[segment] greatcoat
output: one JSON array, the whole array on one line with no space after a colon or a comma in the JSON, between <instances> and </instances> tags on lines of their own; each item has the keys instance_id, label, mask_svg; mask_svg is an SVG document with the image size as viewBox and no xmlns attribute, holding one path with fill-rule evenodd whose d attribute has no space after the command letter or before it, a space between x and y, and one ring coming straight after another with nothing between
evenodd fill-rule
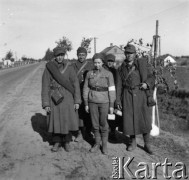
<instances>
[{"instance_id":1,"label":"greatcoat","mask_svg":"<svg viewBox=\"0 0 189 180\"><path fill-rule=\"evenodd\" d=\"M51 108L51 110L50 114L47 114L48 128L48 132L52 133L67 134L70 132L68 131L74 131L78 130L78 116L75 110L74 109L74 104L79 104L81 103L81 99L79 83L77 76L72 66L69 65L64 73L65 74L60 74L66 79L68 79L73 86L74 88L74 95L69 91L55 81L52 76L50 72L49 72L46 67L42 77L42 106L43 108L47 107L47 106ZM64 95L64 99L63 100L60 104L56 105L54 103L51 98L52 88L52 87L56 87L59 86ZM52 62L57 66L59 70L63 69L65 65L63 64L59 64L55 61Z\"/></svg>"},{"instance_id":2,"label":"greatcoat","mask_svg":"<svg viewBox=\"0 0 189 180\"><path fill-rule=\"evenodd\" d=\"M148 84L149 88L153 85L152 81L154 81L153 76L149 75L147 75L147 61L144 59L135 59L134 63L133 63L132 67L128 67L130 66L124 61L120 67L118 69L116 77L116 88L117 92L116 99L116 104L118 105L122 105L123 117L123 133L126 135L135 135L140 134L149 133L151 129L151 108L147 106L147 97L145 91L140 89L139 87L141 83L145 82Z\"/></svg>"}]
</instances>

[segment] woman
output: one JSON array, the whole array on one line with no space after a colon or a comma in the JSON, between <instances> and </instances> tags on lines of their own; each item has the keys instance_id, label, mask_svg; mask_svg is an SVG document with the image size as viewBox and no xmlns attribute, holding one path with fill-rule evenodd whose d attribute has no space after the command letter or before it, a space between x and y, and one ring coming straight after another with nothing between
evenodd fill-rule
<instances>
[{"instance_id":1,"label":"woman","mask_svg":"<svg viewBox=\"0 0 189 180\"><path fill-rule=\"evenodd\" d=\"M71 149L69 143L70 139L69 138L69 131L78 131L78 117L75 111L79 109L79 105L81 101L79 82L76 74L72 66L69 65L64 58L66 52L64 48L58 47L53 50L55 57L53 61L48 63L53 63L61 73L62 77L68 83L72 85L74 91L72 91L67 88L60 85L53 77L50 72L46 68L43 74L42 81L42 107L46 110L47 114L48 124L48 132L52 133L53 137L53 141L54 145L52 149L53 152L58 152L64 137L65 144L64 145L65 150L69 152ZM58 103L56 100L59 94L61 94L63 100Z\"/></svg>"},{"instance_id":2,"label":"woman","mask_svg":"<svg viewBox=\"0 0 189 180\"><path fill-rule=\"evenodd\" d=\"M90 71L87 73L84 85L83 94L86 112L90 113L93 128L95 137L95 145L91 148L90 152L95 152L99 151L101 139L102 141L102 152L103 154L107 154L107 150L108 130L108 126L107 119L108 113L113 114L114 108L113 109L115 98L115 88L113 76L111 72L107 70L102 67L104 59L104 55L98 53L93 56L94 69Z\"/></svg>"}]
</instances>

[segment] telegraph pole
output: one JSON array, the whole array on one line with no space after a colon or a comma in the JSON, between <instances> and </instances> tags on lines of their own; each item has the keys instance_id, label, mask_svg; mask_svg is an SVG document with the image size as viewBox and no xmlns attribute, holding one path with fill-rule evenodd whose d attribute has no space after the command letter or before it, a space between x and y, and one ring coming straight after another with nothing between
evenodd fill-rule
<instances>
[{"instance_id":1,"label":"telegraph pole","mask_svg":"<svg viewBox=\"0 0 189 180\"><path fill-rule=\"evenodd\" d=\"M154 36L153 37L153 44L154 58L154 65L156 68L156 59L159 55L160 57L160 51L161 53L160 46L160 36L158 34L159 22L160 21L156 20L156 32Z\"/></svg>"},{"instance_id":2,"label":"telegraph pole","mask_svg":"<svg viewBox=\"0 0 189 180\"><path fill-rule=\"evenodd\" d=\"M97 37L94 37L94 55L96 52L96 41Z\"/></svg>"}]
</instances>

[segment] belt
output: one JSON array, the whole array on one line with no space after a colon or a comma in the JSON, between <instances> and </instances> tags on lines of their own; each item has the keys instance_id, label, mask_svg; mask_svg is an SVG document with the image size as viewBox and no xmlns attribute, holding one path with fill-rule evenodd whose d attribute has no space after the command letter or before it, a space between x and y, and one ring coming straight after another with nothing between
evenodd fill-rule
<instances>
[{"instance_id":1,"label":"belt","mask_svg":"<svg viewBox=\"0 0 189 180\"><path fill-rule=\"evenodd\" d=\"M96 91L102 92L107 91L108 91L108 87L90 87L91 90Z\"/></svg>"}]
</instances>

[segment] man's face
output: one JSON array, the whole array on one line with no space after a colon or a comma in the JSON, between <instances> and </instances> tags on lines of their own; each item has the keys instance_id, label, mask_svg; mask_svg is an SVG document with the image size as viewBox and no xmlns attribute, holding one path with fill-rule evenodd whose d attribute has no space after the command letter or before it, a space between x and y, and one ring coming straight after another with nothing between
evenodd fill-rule
<instances>
[{"instance_id":1,"label":"man's face","mask_svg":"<svg viewBox=\"0 0 189 180\"><path fill-rule=\"evenodd\" d=\"M113 68L114 66L114 61L108 61L107 64L109 68Z\"/></svg>"},{"instance_id":2,"label":"man's face","mask_svg":"<svg viewBox=\"0 0 189 180\"><path fill-rule=\"evenodd\" d=\"M65 54L58 54L60 55L56 56L56 60L60 65L64 60Z\"/></svg>"},{"instance_id":3,"label":"man's face","mask_svg":"<svg viewBox=\"0 0 189 180\"><path fill-rule=\"evenodd\" d=\"M85 53L80 53L76 56L78 56L78 60L81 62L84 62L86 60L87 54Z\"/></svg>"},{"instance_id":4,"label":"man's face","mask_svg":"<svg viewBox=\"0 0 189 180\"><path fill-rule=\"evenodd\" d=\"M136 54L135 53L131 53L125 52L126 60L127 62L131 62L134 61L134 60L136 56Z\"/></svg>"},{"instance_id":5,"label":"man's face","mask_svg":"<svg viewBox=\"0 0 189 180\"><path fill-rule=\"evenodd\" d=\"M101 69L103 64L102 60L100 59L95 59L93 63L94 63L94 68L97 70Z\"/></svg>"}]
</instances>

